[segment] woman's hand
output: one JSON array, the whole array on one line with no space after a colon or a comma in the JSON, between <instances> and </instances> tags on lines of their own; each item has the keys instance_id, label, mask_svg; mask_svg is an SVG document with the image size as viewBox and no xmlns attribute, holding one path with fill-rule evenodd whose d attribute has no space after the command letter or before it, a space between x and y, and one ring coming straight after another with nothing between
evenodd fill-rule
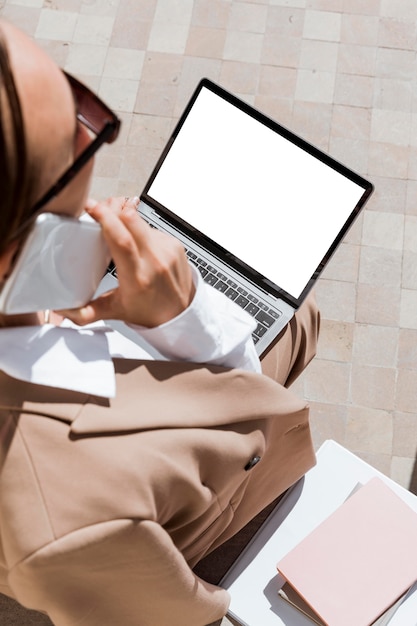
<instances>
[{"instance_id":1,"label":"woman's hand","mask_svg":"<svg viewBox=\"0 0 417 626\"><path fill-rule=\"evenodd\" d=\"M87 212L101 225L104 236L117 269L118 287L106 293L82 307L60 312L76 324L83 325L102 319L114 319L148 327L154 327L170 320L187 308L192 301L195 291L192 279L192 273L183 247L177 239L150 227L140 216L136 210L138 199L112 198L104 202L89 202Z\"/></svg>"}]
</instances>

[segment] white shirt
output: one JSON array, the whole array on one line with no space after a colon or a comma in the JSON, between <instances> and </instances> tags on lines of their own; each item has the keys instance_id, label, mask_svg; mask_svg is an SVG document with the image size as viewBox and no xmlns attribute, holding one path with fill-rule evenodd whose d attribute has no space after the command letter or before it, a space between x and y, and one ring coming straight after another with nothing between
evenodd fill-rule
<instances>
[{"instance_id":1,"label":"white shirt","mask_svg":"<svg viewBox=\"0 0 417 626\"><path fill-rule=\"evenodd\" d=\"M251 336L256 324L252 317L221 293L205 283L197 270L193 267L193 277L197 292L190 306L177 317L157 327L148 328L115 322L100 322L87 326L79 327L66 320L58 327L51 325L4 328L0 330L0 370L17 379L37 384L73 390L105 397L115 397L115 375L112 357L172 360L212 364L258 372L262 371Z\"/></svg>"}]
</instances>

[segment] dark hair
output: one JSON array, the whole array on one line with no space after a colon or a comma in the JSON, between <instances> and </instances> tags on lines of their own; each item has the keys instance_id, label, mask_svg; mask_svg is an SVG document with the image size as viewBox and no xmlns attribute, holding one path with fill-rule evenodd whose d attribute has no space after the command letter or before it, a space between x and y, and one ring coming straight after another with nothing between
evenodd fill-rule
<instances>
[{"instance_id":1,"label":"dark hair","mask_svg":"<svg viewBox=\"0 0 417 626\"><path fill-rule=\"evenodd\" d=\"M26 217L26 212L30 210L31 203L34 192L34 174L28 160L23 114L12 70L5 36L0 23L0 182L0 252L2 252L6 242Z\"/></svg>"}]
</instances>

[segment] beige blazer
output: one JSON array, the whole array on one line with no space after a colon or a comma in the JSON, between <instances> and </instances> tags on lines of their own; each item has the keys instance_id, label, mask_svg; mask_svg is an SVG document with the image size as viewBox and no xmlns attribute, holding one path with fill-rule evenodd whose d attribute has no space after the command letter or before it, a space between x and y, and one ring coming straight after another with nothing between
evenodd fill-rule
<instances>
[{"instance_id":1,"label":"beige blazer","mask_svg":"<svg viewBox=\"0 0 417 626\"><path fill-rule=\"evenodd\" d=\"M228 592L199 579L191 569L202 557L231 536L283 491L300 478L315 462L308 421L308 406L267 376L194 364L117 360L117 398L110 400L20 382L0 373L0 591L17 599L23 606L47 612L56 626L204 626L224 616L229 602Z\"/></svg>"}]
</instances>

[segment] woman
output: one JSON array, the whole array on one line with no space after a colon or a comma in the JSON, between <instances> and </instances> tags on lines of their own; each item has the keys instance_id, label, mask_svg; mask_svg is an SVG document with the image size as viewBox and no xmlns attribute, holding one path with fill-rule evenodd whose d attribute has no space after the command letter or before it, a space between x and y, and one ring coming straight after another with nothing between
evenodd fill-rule
<instances>
[{"instance_id":1,"label":"woman","mask_svg":"<svg viewBox=\"0 0 417 626\"><path fill-rule=\"evenodd\" d=\"M119 287L80 308L58 313L36 312L0 318L0 590L28 607L46 612L55 625L123 626L204 625L221 618L228 608L228 593L196 577L191 568L215 548L230 538L263 508L298 479L314 462L308 420L308 408L286 389L315 354L319 314L310 298L260 365L252 341L253 320L221 294L204 284L188 263L182 247L175 239L149 228L136 211L137 199L111 199L100 203L87 199L94 161L91 152L99 147L102 129L88 123L89 104L95 98L85 87L63 74L45 54L12 25L0 21L0 145L2 197L0 215L0 284L5 284L39 212L78 216L87 211L100 225L118 271ZM128 323L145 342L141 348L103 325L84 326L107 318ZM165 360L153 361L150 354L155 347ZM113 135L102 140L115 140L117 130L116 116Z\"/></svg>"}]
</instances>

